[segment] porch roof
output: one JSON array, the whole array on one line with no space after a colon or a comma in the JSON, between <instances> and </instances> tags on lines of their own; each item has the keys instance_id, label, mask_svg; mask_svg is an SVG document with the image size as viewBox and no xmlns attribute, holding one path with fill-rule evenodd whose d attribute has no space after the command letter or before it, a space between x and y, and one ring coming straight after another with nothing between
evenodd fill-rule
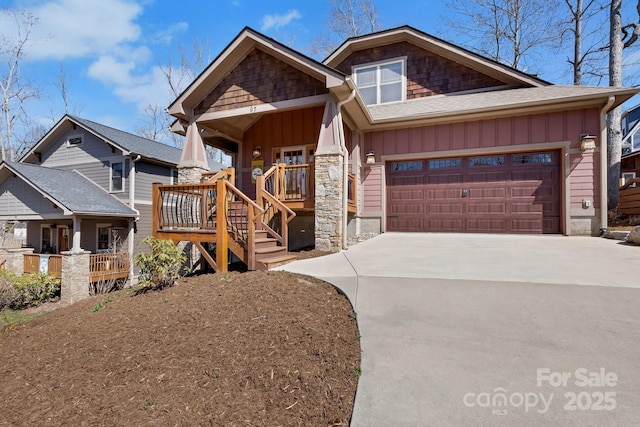
<instances>
[{"instance_id":1,"label":"porch roof","mask_svg":"<svg viewBox=\"0 0 640 427\"><path fill-rule=\"evenodd\" d=\"M133 210L98 186L75 171L50 168L25 163L5 162L0 165L0 180L7 171L14 174L53 203L63 209L65 215L81 214L85 215L104 216L137 217L137 212Z\"/></svg>"}]
</instances>

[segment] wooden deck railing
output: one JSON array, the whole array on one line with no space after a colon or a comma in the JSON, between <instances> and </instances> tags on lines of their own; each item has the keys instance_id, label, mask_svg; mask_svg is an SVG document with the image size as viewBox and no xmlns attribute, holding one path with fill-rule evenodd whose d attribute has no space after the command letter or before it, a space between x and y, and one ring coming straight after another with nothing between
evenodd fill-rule
<instances>
[{"instance_id":1,"label":"wooden deck railing","mask_svg":"<svg viewBox=\"0 0 640 427\"><path fill-rule=\"evenodd\" d=\"M182 240L193 242L211 265L219 272L227 272L228 249L244 261L252 271L255 267L255 242L254 231L262 228L261 219L265 211L226 179L219 179L215 182L208 181L200 184L167 185L153 184L153 204L152 229L154 236L164 239L171 239L177 242ZM200 244L204 242L216 242L215 261Z\"/></svg>"},{"instance_id":2,"label":"wooden deck railing","mask_svg":"<svg viewBox=\"0 0 640 427\"><path fill-rule=\"evenodd\" d=\"M618 212L628 215L636 215L640 214L640 178L634 178L625 183L619 190L619 197Z\"/></svg>"},{"instance_id":3,"label":"wooden deck railing","mask_svg":"<svg viewBox=\"0 0 640 427\"><path fill-rule=\"evenodd\" d=\"M102 281L128 278L130 267L130 257L128 252L124 252L122 253L92 254L90 256L90 263L89 274L91 283Z\"/></svg>"},{"instance_id":4,"label":"wooden deck railing","mask_svg":"<svg viewBox=\"0 0 640 427\"><path fill-rule=\"evenodd\" d=\"M216 172L206 172L201 175L201 183L214 183L219 179L223 179L228 181L235 186L235 168L226 168Z\"/></svg>"},{"instance_id":5,"label":"wooden deck railing","mask_svg":"<svg viewBox=\"0 0 640 427\"><path fill-rule=\"evenodd\" d=\"M285 205L281 200L286 200L287 167L282 164L278 164L269 169L264 175L256 177L256 202L263 211L261 222L261 229L266 230L272 237L276 238L281 246L288 247L288 224L296 216L295 212Z\"/></svg>"},{"instance_id":6,"label":"wooden deck railing","mask_svg":"<svg viewBox=\"0 0 640 427\"><path fill-rule=\"evenodd\" d=\"M0 260L0 270L4 270L6 267L6 259L2 259L4 260Z\"/></svg>"},{"instance_id":7,"label":"wooden deck railing","mask_svg":"<svg viewBox=\"0 0 640 427\"><path fill-rule=\"evenodd\" d=\"M36 254L24 254L24 265L23 272L28 274L29 273L36 273L40 272L40 267L41 257L47 257L47 274L49 274L57 277L61 277L62 269L62 255Z\"/></svg>"}]
</instances>

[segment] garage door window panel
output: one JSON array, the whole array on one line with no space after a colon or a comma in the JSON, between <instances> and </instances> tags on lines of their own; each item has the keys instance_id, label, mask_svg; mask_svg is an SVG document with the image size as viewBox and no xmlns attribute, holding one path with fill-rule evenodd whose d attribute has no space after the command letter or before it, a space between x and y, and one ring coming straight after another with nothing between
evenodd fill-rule
<instances>
[{"instance_id":1,"label":"garage door window panel","mask_svg":"<svg viewBox=\"0 0 640 427\"><path fill-rule=\"evenodd\" d=\"M505 164L505 156L487 156L485 157L473 157L469 158L469 167L496 166L501 166Z\"/></svg>"}]
</instances>

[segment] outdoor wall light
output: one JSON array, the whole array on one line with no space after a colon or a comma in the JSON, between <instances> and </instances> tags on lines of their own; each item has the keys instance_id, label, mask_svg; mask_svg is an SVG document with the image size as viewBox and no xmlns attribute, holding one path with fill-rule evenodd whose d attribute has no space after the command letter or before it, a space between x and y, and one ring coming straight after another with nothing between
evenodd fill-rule
<instances>
[{"instance_id":1,"label":"outdoor wall light","mask_svg":"<svg viewBox=\"0 0 640 427\"><path fill-rule=\"evenodd\" d=\"M375 159L375 153L372 149L372 151L367 152L366 157L366 164L375 164L376 160Z\"/></svg>"},{"instance_id":2,"label":"outdoor wall light","mask_svg":"<svg viewBox=\"0 0 640 427\"><path fill-rule=\"evenodd\" d=\"M592 152L596 149L596 145L595 141L596 137L588 134L582 134L580 137L580 150L583 152Z\"/></svg>"},{"instance_id":3,"label":"outdoor wall light","mask_svg":"<svg viewBox=\"0 0 640 427\"><path fill-rule=\"evenodd\" d=\"M253 150L252 154L254 158L260 157L261 153L261 146L256 146Z\"/></svg>"}]
</instances>

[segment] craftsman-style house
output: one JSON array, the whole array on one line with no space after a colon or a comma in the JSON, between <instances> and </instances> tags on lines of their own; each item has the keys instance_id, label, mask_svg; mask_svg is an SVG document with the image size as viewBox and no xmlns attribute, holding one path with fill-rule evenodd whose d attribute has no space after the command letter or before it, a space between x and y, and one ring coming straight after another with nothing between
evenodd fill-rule
<instances>
[{"instance_id":1,"label":"craftsman-style house","mask_svg":"<svg viewBox=\"0 0 640 427\"><path fill-rule=\"evenodd\" d=\"M605 114L640 91L634 88L558 86L478 55L412 28L405 26L347 40L323 62L316 61L252 29L244 28L193 83L169 106L168 112L176 118L172 130L186 136L179 186L156 186L153 233L159 236L218 247L208 259L213 264L227 263L227 248L255 269L286 261L283 251L290 244L332 251L345 247L347 236L361 231L524 233L558 233L566 235L597 235L606 225L606 149ZM205 143L232 154L234 168L202 180L201 173L207 171L204 153Z\"/></svg>"},{"instance_id":2,"label":"craftsman-style house","mask_svg":"<svg viewBox=\"0 0 640 427\"><path fill-rule=\"evenodd\" d=\"M127 278L133 274L132 257L143 238L152 234L151 224L152 210L151 196L153 183L171 184L177 182L177 169L182 150L77 117L65 115L38 143L17 162L4 162L0 164L0 221L21 221L27 224L26 242L31 254L25 254L24 271L39 270L42 258L47 259L49 272L61 275L63 253L90 253L90 269L93 280L103 277L104 270L124 270L117 273ZM215 171L221 168L215 161L206 164ZM101 255L110 253L108 259ZM119 262L107 262L117 258Z\"/></svg>"}]
</instances>

